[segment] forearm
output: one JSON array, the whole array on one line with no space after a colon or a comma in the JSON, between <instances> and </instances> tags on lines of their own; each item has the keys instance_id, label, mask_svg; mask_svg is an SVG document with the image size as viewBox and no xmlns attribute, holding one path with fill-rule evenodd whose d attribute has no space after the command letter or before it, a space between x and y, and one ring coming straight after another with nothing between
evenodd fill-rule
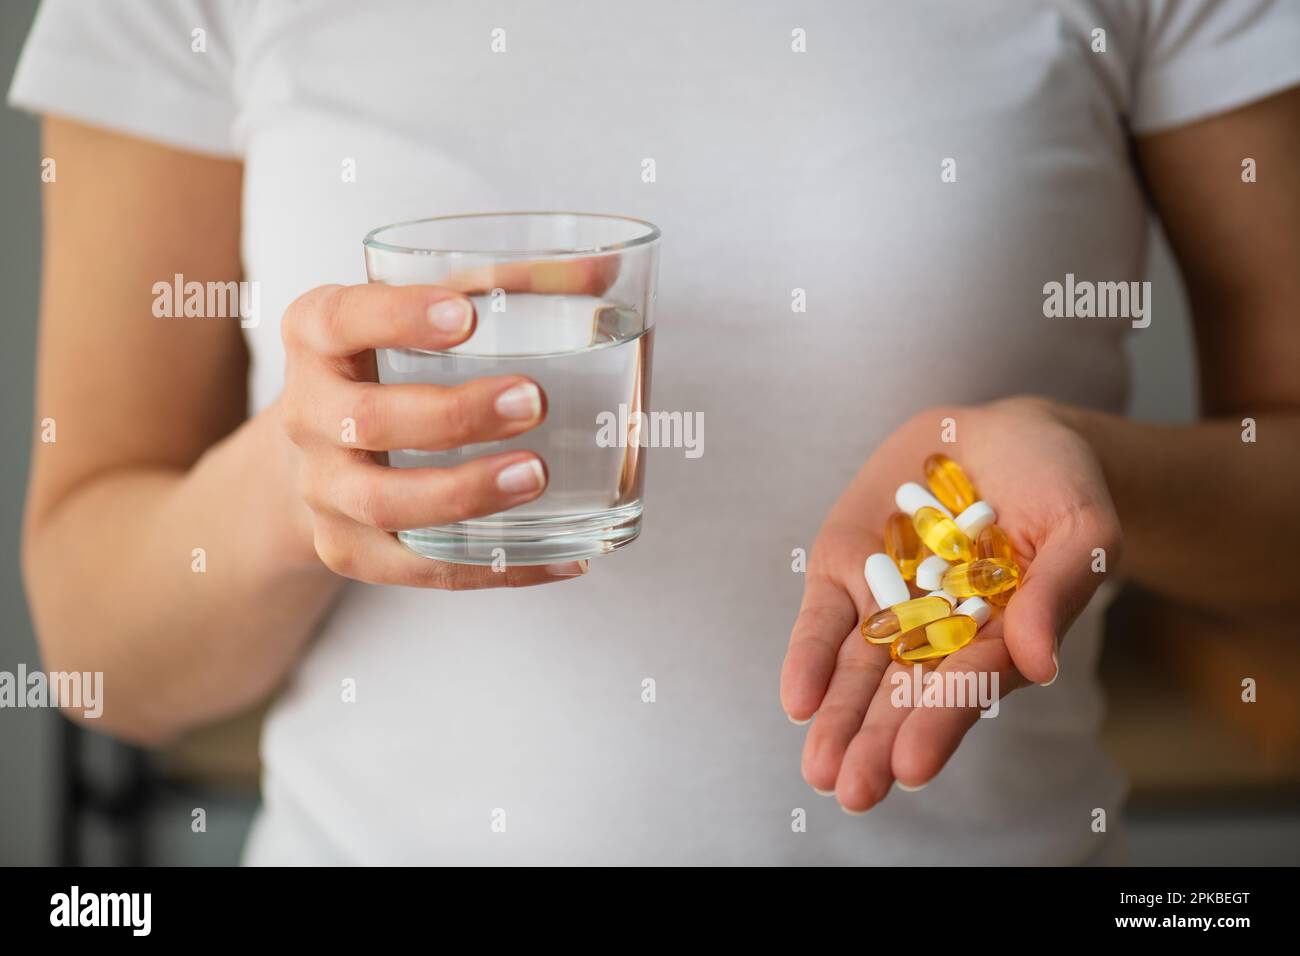
<instances>
[{"instance_id":1,"label":"forearm","mask_svg":"<svg viewBox=\"0 0 1300 956\"><path fill-rule=\"evenodd\" d=\"M1300 540L1300 499L1296 492L1300 458L1300 412L1282 411L1256 417L1257 441L1245 442L1240 418L1213 419L1182 427L1135 422L1113 415L1065 408L1061 414L1090 442L1101 462L1123 526L1125 545L1121 571L1128 578L1168 598L1230 618L1250 620L1295 610L1300 597L1294 565L1295 543Z\"/></svg>"},{"instance_id":2,"label":"forearm","mask_svg":"<svg viewBox=\"0 0 1300 956\"><path fill-rule=\"evenodd\" d=\"M103 730L139 740L155 741L255 702L273 688L294 661L342 581L316 561L300 503L294 501L295 480L289 446L269 413L250 419L184 473L159 468L115 471L83 484L27 530L24 555L28 590L47 666L52 670L99 671L105 675Z\"/></svg>"}]
</instances>

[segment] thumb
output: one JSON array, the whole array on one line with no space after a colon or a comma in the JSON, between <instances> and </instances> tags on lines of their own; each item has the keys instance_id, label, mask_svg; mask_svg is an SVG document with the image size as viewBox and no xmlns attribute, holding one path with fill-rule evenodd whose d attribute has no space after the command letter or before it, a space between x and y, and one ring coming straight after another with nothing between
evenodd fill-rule
<instances>
[{"instance_id":1,"label":"thumb","mask_svg":"<svg viewBox=\"0 0 1300 956\"><path fill-rule=\"evenodd\" d=\"M1110 509L1087 508L1054 525L1030 562L1022 582L1006 607L1004 619L1004 639L1015 666L1029 680L1046 685L1055 681L1059 668L1058 649L1062 637L1105 579L1107 574L1093 570L1097 548L1105 551L1107 568L1117 560L1120 540L1117 520Z\"/></svg>"}]
</instances>

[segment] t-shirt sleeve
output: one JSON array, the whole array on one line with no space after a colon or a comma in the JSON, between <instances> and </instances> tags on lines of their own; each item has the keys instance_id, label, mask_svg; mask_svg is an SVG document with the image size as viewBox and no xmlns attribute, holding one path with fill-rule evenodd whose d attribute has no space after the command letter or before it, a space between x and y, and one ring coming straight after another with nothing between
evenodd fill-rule
<instances>
[{"instance_id":1,"label":"t-shirt sleeve","mask_svg":"<svg viewBox=\"0 0 1300 956\"><path fill-rule=\"evenodd\" d=\"M1300 83L1300 0L1139 0L1143 21L1130 121L1133 132L1147 133L1178 126L1258 100Z\"/></svg>"},{"instance_id":2,"label":"t-shirt sleeve","mask_svg":"<svg viewBox=\"0 0 1300 956\"><path fill-rule=\"evenodd\" d=\"M185 149L222 156L238 156L232 133L237 109L233 91L235 16L244 5L203 0L43 0L18 62L8 96L9 105L35 112L49 113Z\"/></svg>"}]
</instances>

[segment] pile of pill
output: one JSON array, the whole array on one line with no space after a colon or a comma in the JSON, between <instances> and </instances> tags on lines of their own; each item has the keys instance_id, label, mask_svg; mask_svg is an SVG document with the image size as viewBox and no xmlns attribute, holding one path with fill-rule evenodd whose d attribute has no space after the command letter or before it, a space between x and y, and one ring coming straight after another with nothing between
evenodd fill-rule
<instances>
[{"instance_id":1,"label":"pile of pill","mask_svg":"<svg viewBox=\"0 0 1300 956\"><path fill-rule=\"evenodd\" d=\"M883 537L886 552L869 555L864 570L867 584L880 610L863 621L860 629L867 642L890 645L890 658L901 663L936 661L968 644L997 608L1005 607L1019 583L1020 573L1008 535L997 524L993 507L979 498L973 484L956 461L937 453L923 463L927 488L911 481L900 486L894 499L898 510L886 520ZM914 597L908 581L926 594Z\"/></svg>"}]
</instances>

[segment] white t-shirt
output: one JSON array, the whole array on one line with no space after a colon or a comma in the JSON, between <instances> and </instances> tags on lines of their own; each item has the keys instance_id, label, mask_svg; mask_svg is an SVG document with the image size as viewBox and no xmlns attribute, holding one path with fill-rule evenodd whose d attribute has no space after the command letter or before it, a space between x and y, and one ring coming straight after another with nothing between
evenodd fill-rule
<instances>
[{"instance_id":1,"label":"white t-shirt","mask_svg":"<svg viewBox=\"0 0 1300 956\"><path fill-rule=\"evenodd\" d=\"M777 699L778 671L803 584L791 552L810 547L827 510L878 442L918 408L1032 391L1098 409L1123 409L1127 320L1044 318L1043 283L1066 276L1117 281L1142 279L1146 212L1127 139L1240 105L1300 82L1300 4L1251 0L1094 0L876 3L716 2L415 3L57 1L44 4L14 80L10 101L197 151L243 157L245 277L261 283L262 323L246 332L253 354L252 407L263 409L283 387L278 317L293 298L319 283L364 281L360 237L373 226L426 215L520 209L576 209L642 216L663 228L653 408L704 413L704 455L651 449L643 537L575 582L537 588L454 593L352 584L290 679L264 731L265 804L246 855L251 862L1060 863L1108 858L1108 837L1092 832L1093 807L1118 818L1124 790L1095 739L1103 704L1094 678L1102 607L1095 601L1064 643L1060 681L1010 695L996 719L980 721L935 782L853 818L810 790L798 773L804 730L787 722ZM806 289L807 313L791 312L793 289ZM643 159L655 159L656 181L643 182Z\"/></svg>"}]
</instances>

